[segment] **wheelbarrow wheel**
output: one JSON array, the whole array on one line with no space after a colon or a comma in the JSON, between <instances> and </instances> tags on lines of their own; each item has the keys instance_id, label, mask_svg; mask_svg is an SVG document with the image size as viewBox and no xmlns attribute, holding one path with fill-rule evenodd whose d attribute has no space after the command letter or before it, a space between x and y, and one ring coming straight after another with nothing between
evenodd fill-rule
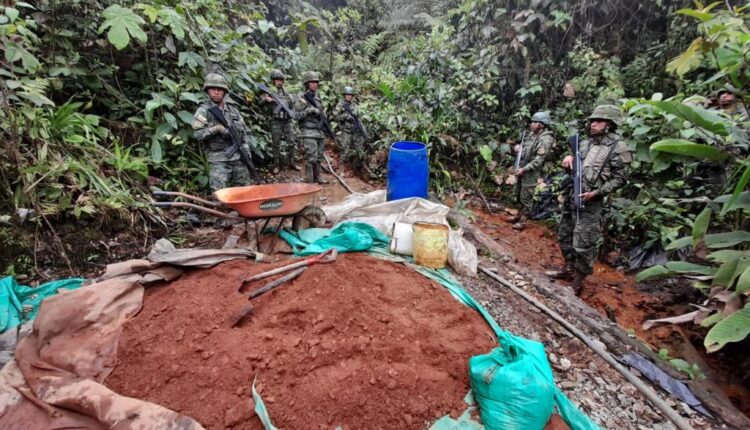
<instances>
[{"instance_id":1,"label":"wheelbarrow wheel","mask_svg":"<svg viewBox=\"0 0 750 430\"><path fill-rule=\"evenodd\" d=\"M324 226L326 220L324 212L318 207L309 205L304 208L296 215L292 218L292 229L295 231L302 229Z\"/></svg>"}]
</instances>

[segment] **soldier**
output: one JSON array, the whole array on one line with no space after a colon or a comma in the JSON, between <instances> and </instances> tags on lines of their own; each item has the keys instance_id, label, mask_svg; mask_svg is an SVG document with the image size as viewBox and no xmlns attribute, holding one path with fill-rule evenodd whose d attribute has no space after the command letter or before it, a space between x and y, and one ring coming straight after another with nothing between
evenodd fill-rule
<instances>
[{"instance_id":1,"label":"soldier","mask_svg":"<svg viewBox=\"0 0 750 430\"><path fill-rule=\"evenodd\" d=\"M273 174L277 174L282 167L286 167L298 171L298 167L294 163L294 152L296 145L293 118L283 109L274 109L272 115L271 128L274 162ZM277 90L275 94L287 107L293 108L294 102L292 95L283 88L285 80L284 74L279 70L273 70L271 74L272 83ZM263 98L267 103L276 105L274 100L269 94L264 94ZM283 152L283 162L281 158Z\"/></svg>"},{"instance_id":2,"label":"soldier","mask_svg":"<svg viewBox=\"0 0 750 430\"><path fill-rule=\"evenodd\" d=\"M229 89L225 77L216 73L210 73L205 78L203 89L208 93L210 100L201 104L195 113L192 125L194 132L194 137L200 142L205 145L204 149L210 166L209 183L213 191L231 186L242 186L250 184L251 180L248 168L242 162L238 151L229 156L224 153L232 146L232 139L229 130L221 124L209 110L216 105L223 113L228 125L238 140L245 148L246 153L250 153L246 141L247 137L247 128L237 106L230 99L225 97Z\"/></svg>"},{"instance_id":3,"label":"soldier","mask_svg":"<svg viewBox=\"0 0 750 430\"><path fill-rule=\"evenodd\" d=\"M749 117L748 112L742 102L737 100L735 96L739 95L739 91L733 86L727 83L723 88L718 91L718 106L720 110L732 117L737 119L742 122L748 121Z\"/></svg>"},{"instance_id":4,"label":"soldier","mask_svg":"<svg viewBox=\"0 0 750 430\"><path fill-rule=\"evenodd\" d=\"M564 194L563 208L559 229L559 243L565 264L562 270L551 275L557 278L572 280L572 286L576 294L580 293L585 278L593 272L593 267L602 237L601 215L604 197L626 185L629 165L633 157L628 146L616 130L622 121L622 113L616 105L598 105L590 116L590 138L581 141L579 145L582 162L581 200L583 207L575 209L573 191L571 186L569 193ZM573 155L567 155L563 161L563 168L574 169Z\"/></svg>"},{"instance_id":5,"label":"soldier","mask_svg":"<svg viewBox=\"0 0 750 430\"><path fill-rule=\"evenodd\" d=\"M317 72L310 71L303 73L303 83L306 91L295 100L294 110L300 126L305 152L305 172L306 182L324 184L328 182L321 178L320 170L320 162L324 156L324 141L325 135L321 126L327 121L323 105L317 92L319 83L319 76Z\"/></svg>"},{"instance_id":6,"label":"soldier","mask_svg":"<svg viewBox=\"0 0 750 430\"><path fill-rule=\"evenodd\" d=\"M337 122L341 132L341 134L338 140L343 158L352 168L356 173L361 173L366 156L365 151L365 134L366 132L360 122L357 105L353 102L354 90L351 86L346 86L343 90L344 99L335 109L333 115L333 120Z\"/></svg>"},{"instance_id":7,"label":"soldier","mask_svg":"<svg viewBox=\"0 0 750 430\"><path fill-rule=\"evenodd\" d=\"M534 193L538 180L542 175L542 168L555 143L552 131L548 129L551 124L551 118L548 112L537 112L531 118L529 127L530 132L523 141L516 148L516 152L520 151L520 160L519 167L515 172L516 177L515 192L516 198L520 204L518 215L509 219L510 222L514 222L513 229L520 230L525 228L525 221L531 213Z\"/></svg>"}]
</instances>

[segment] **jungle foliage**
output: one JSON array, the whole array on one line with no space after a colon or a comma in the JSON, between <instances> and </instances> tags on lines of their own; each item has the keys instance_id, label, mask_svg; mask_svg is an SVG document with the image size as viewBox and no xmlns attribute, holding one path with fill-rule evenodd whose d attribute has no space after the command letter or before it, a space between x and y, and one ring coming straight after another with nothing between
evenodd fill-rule
<instances>
[{"instance_id":1,"label":"jungle foliage","mask_svg":"<svg viewBox=\"0 0 750 430\"><path fill-rule=\"evenodd\" d=\"M5 214L32 208L41 226L90 218L101 224L123 219L141 227L157 221L146 202L149 186L202 193L207 191L207 164L190 126L195 108L205 97L200 88L205 74L216 71L226 74L253 136L257 163L263 165L269 142L266 108L257 102L256 83L267 82L270 69L281 68L289 77L286 88L300 91L299 78L304 69L321 71L323 104L332 109L344 84L357 87L362 117L372 137L370 169L375 176L383 174L389 144L400 139L421 140L430 146L431 186L438 196L463 196L476 189L505 200L511 190L501 182L513 158L510 150L535 110L550 110L559 143L572 133L585 130L587 116L598 102L617 102L628 115L622 131L635 153L631 183L612 200L607 250L618 250L627 265L630 249L661 256L661 263L640 276L699 275L697 287L706 288L708 298L724 297L715 288L730 292L723 308L704 306L715 331L746 314L746 231L745 211L750 210L746 188L750 175L743 123L711 109L715 90L732 82L744 97L748 78L748 11L735 0L705 5L684 0L608 0L595 2L580 0L444 0L416 12L422 3L397 0L302 1L132 0L43 0L32 3L9 0L0 9L0 141L0 208ZM709 350L747 335L748 323L739 333L707 339ZM709 181L704 172L721 163L725 180ZM553 160L567 150L560 143ZM691 260L668 263L666 256ZM559 170L557 163L549 163L549 174Z\"/></svg>"}]
</instances>

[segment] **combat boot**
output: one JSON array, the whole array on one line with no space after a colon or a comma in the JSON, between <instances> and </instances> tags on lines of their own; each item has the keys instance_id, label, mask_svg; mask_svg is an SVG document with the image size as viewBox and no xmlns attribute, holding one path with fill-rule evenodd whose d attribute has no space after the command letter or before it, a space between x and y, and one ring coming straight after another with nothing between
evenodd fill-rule
<instances>
[{"instance_id":1,"label":"combat boot","mask_svg":"<svg viewBox=\"0 0 750 430\"><path fill-rule=\"evenodd\" d=\"M584 274L576 270L574 274L572 282L571 281L571 286L576 296L580 296L582 291L585 279L587 275Z\"/></svg>"},{"instance_id":2,"label":"combat boot","mask_svg":"<svg viewBox=\"0 0 750 430\"><path fill-rule=\"evenodd\" d=\"M573 264L569 262L565 262L565 263L561 269L545 272L546 275L552 278L557 279L569 281L573 280L575 274L575 270Z\"/></svg>"},{"instance_id":3,"label":"combat boot","mask_svg":"<svg viewBox=\"0 0 750 430\"><path fill-rule=\"evenodd\" d=\"M314 172L313 165L309 163L305 163L305 181L308 183L315 183L315 177Z\"/></svg>"},{"instance_id":4,"label":"combat boot","mask_svg":"<svg viewBox=\"0 0 750 430\"><path fill-rule=\"evenodd\" d=\"M326 180L322 178L320 171L320 165L316 163L313 167L314 177L314 181L318 183L319 184L327 184L330 183Z\"/></svg>"},{"instance_id":5,"label":"combat boot","mask_svg":"<svg viewBox=\"0 0 750 430\"><path fill-rule=\"evenodd\" d=\"M525 223L527 219L527 216L525 212L519 212L519 214L516 219L515 223L512 226L513 229L518 231L522 231L526 228L526 224Z\"/></svg>"}]
</instances>

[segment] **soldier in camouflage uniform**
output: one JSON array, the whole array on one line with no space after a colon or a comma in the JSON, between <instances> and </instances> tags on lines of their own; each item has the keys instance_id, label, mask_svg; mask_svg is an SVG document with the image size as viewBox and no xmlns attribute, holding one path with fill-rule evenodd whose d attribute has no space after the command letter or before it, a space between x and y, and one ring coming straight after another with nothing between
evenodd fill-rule
<instances>
[{"instance_id":1,"label":"soldier in camouflage uniform","mask_svg":"<svg viewBox=\"0 0 750 430\"><path fill-rule=\"evenodd\" d=\"M362 131L356 125L354 117L345 109L345 103L353 115L359 116L357 105L353 102L354 90L351 86L346 86L343 91L344 99L335 109L332 118L338 125L341 132L338 141L341 151L343 160L349 164L355 172L361 173L366 156L364 142L365 144L365 137Z\"/></svg>"},{"instance_id":2,"label":"soldier in camouflage uniform","mask_svg":"<svg viewBox=\"0 0 750 430\"><path fill-rule=\"evenodd\" d=\"M250 153L246 142L247 136L247 128L238 108L226 95L229 89L226 79L221 74L211 73L206 76L203 88L209 95L210 100L202 103L195 113L192 125L195 138L204 145L204 149L210 166L209 183L213 191L231 186L244 186L252 183L248 169L241 161L239 151L228 157L225 152L232 144L230 133L208 110L214 106L218 106L223 112L227 123L237 138L245 147L246 153Z\"/></svg>"},{"instance_id":3,"label":"soldier in camouflage uniform","mask_svg":"<svg viewBox=\"0 0 750 430\"><path fill-rule=\"evenodd\" d=\"M572 188L564 196L561 220L559 227L559 243L565 262L564 269L552 275L558 278L572 279L573 290L579 295L585 278L593 272L593 267L602 238L601 216L604 197L623 187L627 181L628 171L632 156L628 145L616 131L622 120L622 113L616 105L601 105L596 107L590 117L590 137L580 142L579 147L583 163L581 191L581 200L584 207L575 210ZM563 161L563 168L574 169L573 155L567 155Z\"/></svg>"},{"instance_id":4,"label":"soldier in camouflage uniform","mask_svg":"<svg viewBox=\"0 0 750 430\"><path fill-rule=\"evenodd\" d=\"M294 163L294 152L296 145L295 134L293 120L282 108L278 112L272 113L271 128L274 162L274 174L278 173L280 168L285 167L295 170L299 170ZM293 109L294 101L292 95L283 88L285 77L283 73L279 70L272 70L271 77L273 85L277 90L275 95L291 109ZM265 93L263 98L267 103L275 105L274 99Z\"/></svg>"},{"instance_id":5,"label":"soldier in camouflage uniform","mask_svg":"<svg viewBox=\"0 0 750 430\"><path fill-rule=\"evenodd\" d=\"M517 151L521 151L520 168L515 172L516 178L515 191L516 199L521 203L518 215L509 219L510 222L515 222L513 229L521 230L525 228L525 221L532 211L534 192L538 183L538 179L542 177L542 168L555 143L553 133L549 128L551 124L551 118L548 112L537 112L531 117L530 130L523 142L517 147Z\"/></svg>"},{"instance_id":6,"label":"soldier in camouflage uniform","mask_svg":"<svg viewBox=\"0 0 750 430\"><path fill-rule=\"evenodd\" d=\"M310 71L303 74L303 84L305 88L305 93L297 97L294 106L295 114L299 122L305 153L305 175L307 183L328 183L320 175L320 163L324 156L324 133L321 129L321 125L326 117L325 111L317 91L319 82L319 76L317 72ZM306 97L311 97L315 103L310 103Z\"/></svg>"}]
</instances>

